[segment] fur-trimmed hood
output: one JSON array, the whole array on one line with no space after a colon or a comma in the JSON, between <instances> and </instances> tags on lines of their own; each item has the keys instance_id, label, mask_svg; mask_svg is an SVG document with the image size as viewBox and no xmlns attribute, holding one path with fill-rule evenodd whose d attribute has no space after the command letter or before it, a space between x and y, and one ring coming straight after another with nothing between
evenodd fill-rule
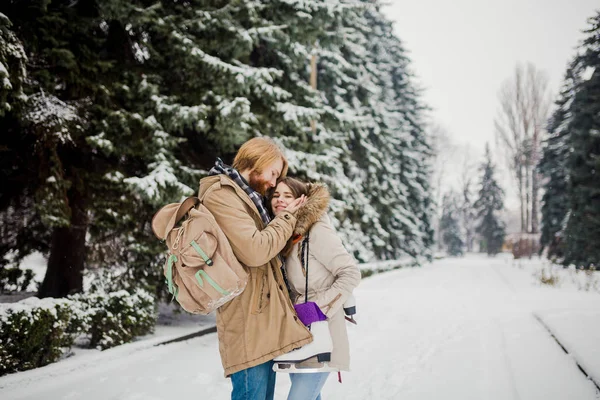
<instances>
[{"instance_id":1,"label":"fur-trimmed hood","mask_svg":"<svg viewBox=\"0 0 600 400\"><path fill-rule=\"evenodd\" d=\"M309 183L308 187L307 202L300 208L299 208L295 215L297 222L292 236L282 251L283 255L288 256L294 244L298 242L323 215L327 212L329 205L330 195L326 186L320 183L314 184Z\"/></svg>"},{"instance_id":2,"label":"fur-trimmed hood","mask_svg":"<svg viewBox=\"0 0 600 400\"><path fill-rule=\"evenodd\" d=\"M294 231L294 235L300 235L304 236L317 221L327 212L329 204L330 196L329 192L326 186L322 184L309 184L306 203L297 211L296 215L297 222Z\"/></svg>"}]
</instances>

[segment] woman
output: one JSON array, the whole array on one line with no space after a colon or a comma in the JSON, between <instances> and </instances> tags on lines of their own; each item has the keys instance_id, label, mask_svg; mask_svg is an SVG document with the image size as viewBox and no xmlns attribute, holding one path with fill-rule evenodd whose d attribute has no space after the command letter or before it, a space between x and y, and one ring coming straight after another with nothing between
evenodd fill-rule
<instances>
[{"instance_id":1,"label":"woman","mask_svg":"<svg viewBox=\"0 0 600 400\"><path fill-rule=\"evenodd\" d=\"M305 373L290 373L292 384L288 400L321 400L320 393L330 371L349 371L349 345L344 316L343 305L354 289L359 283L361 275L354 259L346 250L331 224L327 214L329 194L325 186L318 184L307 184L295 179L287 177L280 180L276 188L269 194L271 209L275 216L284 210L288 204L303 195L308 196L305 205L298 210L296 215L297 223L293 235L282 252L285 259L285 270L291 291L292 300L297 304L305 302L305 276L300 254L302 241L308 236L309 253L308 258L309 267L308 300L316 303L327 317L333 344L331 360L328 364L327 372ZM315 357L300 364L300 368L314 368L323 366Z\"/></svg>"}]
</instances>

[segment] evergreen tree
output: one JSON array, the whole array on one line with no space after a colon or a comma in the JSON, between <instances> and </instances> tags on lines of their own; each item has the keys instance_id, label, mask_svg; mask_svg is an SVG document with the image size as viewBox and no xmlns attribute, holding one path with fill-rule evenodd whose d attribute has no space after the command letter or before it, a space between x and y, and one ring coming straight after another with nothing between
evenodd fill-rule
<instances>
[{"instance_id":1,"label":"evergreen tree","mask_svg":"<svg viewBox=\"0 0 600 400\"><path fill-rule=\"evenodd\" d=\"M542 200L541 237L541 248L548 248L548 257L552 258L556 257L562 258L564 254L562 238L565 222L569 209L569 183L568 162L570 153L569 114L568 108L570 101L574 80L570 67L565 78L565 83L559 99L556 103L556 109L548 122L547 137L543 144L542 155L539 166L540 173L546 178Z\"/></svg>"},{"instance_id":2,"label":"evergreen tree","mask_svg":"<svg viewBox=\"0 0 600 400\"><path fill-rule=\"evenodd\" d=\"M482 236L482 251L486 251L488 255L494 255L502 251L505 235L505 226L498 216L498 212L502 210L504 206L503 201L504 194L497 182L495 176L495 166L492 160L489 144L486 145L485 160L480 169L482 174L478 198L474 204L479 222L477 228L477 232Z\"/></svg>"},{"instance_id":3,"label":"evergreen tree","mask_svg":"<svg viewBox=\"0 0 600 400\"><path fill-rule=\"evenodd\" d=\"M8 147L16 160L22 154L34 154L33 160L24 159L23 164L31 168L19 168L8 179L25 183L10 199L18 210L31 204L32 223L22 227L28 238L37 237L35 248L17 247L17 260L31 250L49 252L48 270L39 295L61 296L81 289L83 266L127 266L119 283L147 278L152 286L159 282L161 260L157 256L161 246L151 235L150 220L158 206L193 193L201 173L197 168L205 157L214 162L214 154L233 154L236 145L257 134L259 119L250 111L250 104L286 96L284 91L271 84L280 72L267 68L255 68L247 64L252 49L251 36L243 26L253 14L241 5L199 2L195 5L167 2L146 7L142 2L114 1L100 3L57 1L49 4L41 1L35 4L10 3L2 9L11 20L33 67L28 71L30 84L24 90L28 97L22 112L4 116L6 121L13 121L14 132L29 131L31 140L19 147L11 143ZM12 208L6 208L6 220L16 213ZM224 61L210 54L222 53ZM18 201L24 197L33 201Z\"/></svg>"},{"instance_id":4,"label":"evergreen tree","mask_svg":"<svg viewBox=\"0 0 600 400\"><path fill-rule=\"evenodd\" d=\"M163 246L154 238L150 228L151 217L158 207L196 192L197 184L218 156L230 163L239 145L252 136L271 135L285 147L293 174L312 180L324 181L331 187L334 222L346 244L359 260L404 256L429 256L433 239L429 193L429 146L422 128L423 106L409 70L409 61L390 24L372 1L275 0L266 2L249 0L165 1L158 2L111 0L102 2L58 0L57 1L12 2L0 5L0 122L6 129L0 139L3 192L0 196L0 258L4 264L9 253L15 263L34 250L50 256L47 274L40 295L61 296L81 289L83 269L109 268L117 286L141 285L160 293ZM314 51L318 56L318 90L309 86L309 60Z\"/></svg>"},{"instance_id":5,"label":"evergreen tree","mask_svg":"<svg viewBox=\"0 0 600 400\"><path fill-rule=\"evenodd\" d=\"M152 133L152 138L139 153L139 165L123 178L122 171L110 177L111 183L122 183L110 200L121 198L115 193L124 191L136 200L136 206L144 205L143 225L139 223L139 213L127 207L110 207L114 217L106 216L109 223L97 230L98 237L109 228L114 233L106 243L97 242L99 259L117 266L127 260L127 269L121 280L134 285L141 280L155 286L161 282L162 247L151 234L149 224L153 213L163 204L194 193L198 183L219 156L230 163L238 146L251 137L267 134L275 137L279 130L298 131L297 125L284 117L285 110L294 113L293 95L283 86L282 71L261 62L263 43L275 41L274 37L284 27L274 25L260 15L267 6L257 1L218 1L162 2L160 6L144 7L116 0L116 9L123 20L117 24L127 32L135 57L135 65L126 67L127 83L117 91L134 115L139 118ZM109 254L118 256L106 260L107 248Z\"/></svg>"},{"instance_id":6,"label":"evergreen tree","mask_svg":"<svg viewBox=\"0 0 600 400\"><path fill-rule=\"evenodd\" d=\"M8 261L3 256L15 248L31 246L32 236L26 237L23 233L23 224L32 224L34 206L27 196L21 194L27 190L31 190L28 183L33 176L32 169L28 167L32 161L30 150L34 139L22 134L15 128L18 124L18 117L27 99L22 91L27 77L26 70L27 57L21 41L14 30L14 26L7 16L0 12L0 121L3 131L0 135L0 192L0 210L5 210L0 216L0 268L4 268Z\"/></svg>"},{"instance_id":7,"label":"evergreen tree","mask_svg":"<svg viewBox=\"0 0 600 400\"><path fill-rule=\"evenodd\" d=\"M358 17L357 6L340 2L302 1L276 1L270 3L264 14L274 17L273 24L287 27L279 32L276 39L265 44L263 51L263 60L268 60L270 65L282 70L282 81L284 86L305 102L299 107L292 107L287 103L277 106L285 113L277 118L296 124L292 129L270 130L269 135L277 137L285 148L290 164L291 173L306 179L323 181L328 184L333 197L332 208L334 215L333 221L348 248L360 261L374 258L371 242L381 240L365 226L370 226L363 214L374 215L368 193L364 192L364 174L352 159L348 166L348 136L359 119L356 110L342 99L355 91L353 73L359 70L359 66L345 59L342 50L351 32L344 27L348 20ZM313 55L317 57L317 91L309 87L310 61ZM310 120L315 120L315 131L311 129Z\"/></svg>"},{"instance_id":8,"label":"evergreen tree","mask_svg":"<svg viewBox=\"0 0 600 400\"><path fill-rule=\"evenodd\" d=\"M600 233L600 200L598 196L600 185L600 179L597 172L600 167L600 140L598 136L600 125L598 118L600 111L600 11L590 21L590 27L586 32L587 36L579 48L578 52L566 72L562 91L557 103L557 108L549 122L548 134L539 168L546 178L542 212L542 246L548 246L548 257L557 258L565 265L573 264L579 267L588 268L600 264L600 252L596 239Z\"/></svg>"},{"instance_id":9,"label":"evergreen tree","mask_svg":"<svg viewBox=\"0 0 600 400\"><path fill-rule=\"evenodd\" d=\"M600 264L600 247L597 240L600 236L600 102L600 11L590 21L591 27L585 31L587 35L572 66L573 73L577 78L573 96L569 108L568 128L569 132L570 156L567 164L569 172L569 216L565 230L565 265L573 264L586 268Z\"/></svg>"},{"instance_id":10,"label":"evergreen tree","mask_svg":"<svg viewBox=\"0 0 600 400\"><path fill-rule=\"evenodd\" d=\"M462 256L464 252L464 246L465 244L463 235L460 224L460 211L457 203L457 195L452 192L444 194L442 209L442 217L440 223L440 229L442 233L442 240L447 252L451 256Z\"/></svg>"},{"instance_id":11,"label":"evergreen tree","mask_svg":"<svg viewBox=\"0 0 600 400\"><path fill-rule=\"evenodd\" d=\"M26 54L22 44L13 30L12 24L6 15L0 13L0 116L13 109L12 104L18 104L24 100L22 90L26 74L26 68L25 64L27 60Z\"/></svg>"},{"instance_id":12,"label":"evergreen tree","mask_svg":"<svg viewBox=\"0 0 600 400\"><path fill-rule=\"evenodd\" d=\"M327 135L334 151L343 150L336 158L340 160L343 175L351 180L337 180L333 184L341 198L346 200L345 210L337 210L338 219L344 224L354 221L360 222L357 232L365 232L369 241L357 247L366 249L378 258L396 257L406 254L414 257L429 256L433 240L430 218L432 214L429 192L429 161L431 153L422 128L422 106L408 67L409 63L401 43L392 33L392 26L379 11L377 3L365 1L341 14L341 24L333 40L323 49L319 79L325 82L326 116L331 115L340 122L339 127L332 126ZM366 260L362 254L356 254L359 259ZM353 231L348 225L346 230Z\"/></svg>"},{"instance_id":13,"label":"evergreen tree","mask_svg":"<svg viewBox=\"0 0 600 400\"><path fill-rule=\"evenodd\" d=\"M38 250L50 253L47 276L40 292L41 296L63 296L70 292L81 290L86 231L89 224L87 210L90 199L89 188L93 183L86 170L102 169L86 140L93 128L89 122L95 118L101 119L105 96L102 87L102 72L105 67L100 58L100 22L95 5L90 2L69 3L65 1L61 2L34 1L2 3L0 11L9 23L27 58L27 64L19 74L25 77L20 88L24 94L13 101L10 108L1 118L0 122L5 129L1 139L4 152L2 159L3 187L11 188L4 193L1 206L2 218L11 234L2 238L2 257L10 250L17 261L31 251Z\"/></svg>"}]
</instances>

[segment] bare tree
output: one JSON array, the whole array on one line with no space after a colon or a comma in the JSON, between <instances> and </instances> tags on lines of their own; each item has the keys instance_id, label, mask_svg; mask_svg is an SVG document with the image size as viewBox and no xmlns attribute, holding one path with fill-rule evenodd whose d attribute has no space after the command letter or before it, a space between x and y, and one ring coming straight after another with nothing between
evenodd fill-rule
<instances>
[{"instance_id":1,"label":"bare tree","mask_svg":"<svg viewBox=\"0 0 600 400\"><path fill-rule=\"evenodd\" d=\"M460 210L461 222L464 232L465 244L467 252L472 252L476 237L476 213L474 207L473 185L477 178L477 166L473 161L470 145L466 145L463 150L463 160L459 182L461 195L460 204Z\"/></svg>"},{"instance_id":2,"label":"bare tree","mask_svg":"<svg viewBox=\"0 0 600 400\"><path fill-rule=\"evenodd\" d=\"M533 64L529 63L525 66L518 64L515 69L514 76L503 83L498 95L500 107L494 122L497 140L504 147L509 167L513 172L516 180L521 209L521 231L538 233L539 229L539 177L536 170L536 166L539 159L541 137L548 115L551 98L546 74L538 70Z\"/></svg>"},{"instance_id":3,"label":"bare tree","mask_svg":"<svg viewBox=\"0 0 600 400\"><path fill-rule=\"evenodd\" d=\"M431 177L432 181L432 185L437 213L437 217L435 221L436 241L439 247L442 243L441 232L439 228L442 215L442 194L448 190L447 183L447 179L448 164L450 164L455 156L456 151L456 147L451 138L447 130L442 126L438 124L432 124L429 129L434 155L433 172Z\"/></svg>"}]
</instances>

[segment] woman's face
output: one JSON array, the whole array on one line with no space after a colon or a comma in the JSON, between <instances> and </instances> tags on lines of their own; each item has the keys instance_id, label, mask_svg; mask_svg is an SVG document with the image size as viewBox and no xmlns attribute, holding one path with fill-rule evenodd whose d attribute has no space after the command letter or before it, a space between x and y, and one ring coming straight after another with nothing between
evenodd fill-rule
<instances>
[{"instance_id":1,"label":"woman's face","mask_svg":"<svg viewBox=\"0 0 600 400\"><path fill-rule=\"evenodd\" d=\"M274 215L277 215L291 203L295 198L292 192L289 187L285 183L281 182L277 186L272 196L271 204L272 210Z\"/></svg>"}]
</instances>

